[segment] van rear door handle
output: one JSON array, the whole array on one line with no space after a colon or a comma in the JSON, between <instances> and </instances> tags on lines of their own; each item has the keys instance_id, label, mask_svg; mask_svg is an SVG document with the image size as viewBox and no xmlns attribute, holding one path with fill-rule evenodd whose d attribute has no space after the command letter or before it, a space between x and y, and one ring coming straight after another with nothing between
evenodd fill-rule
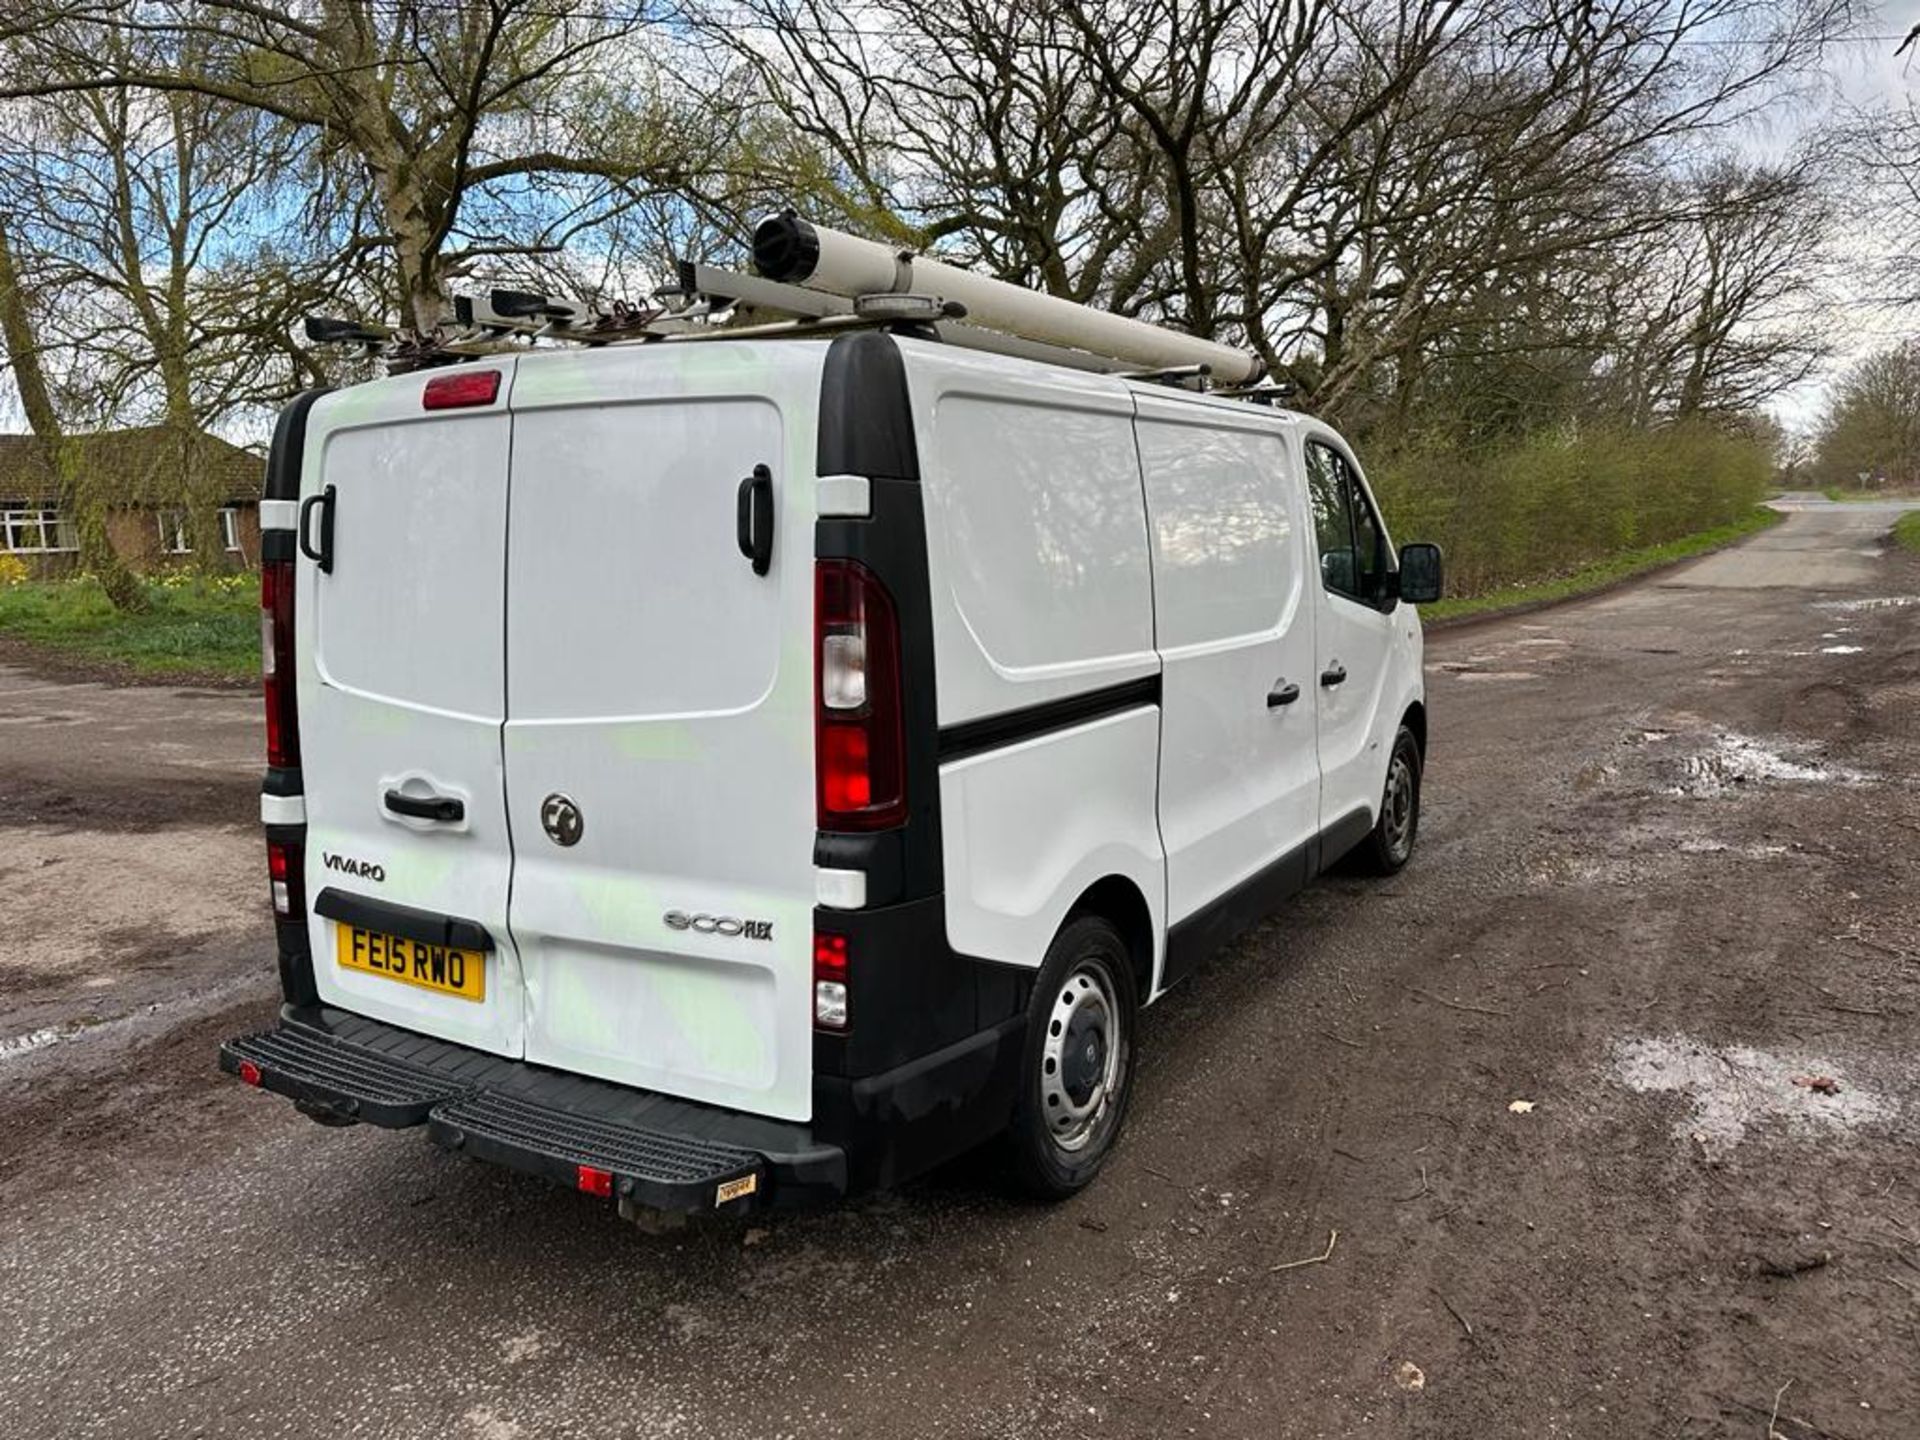
<instances>
[{"instance_id":1,"label":"van rear door handle","mask_svg":"<svg viewBox=\"0 0 1920 1440\"><path fill-rule=\"evenodd\" d=\"M1336 687L1347 679L1347 672L1344 666L1336 660L1321 675L1320 682L1323 687Z\"/></svg>"},{"instance_id":2,"label":"van rear door handle","mask_svg":"<svg viewBox=\"0 0 1920 1440\"><path fill-rule=\"evenodd\" d=\"M1269 709L1291 705L1297 701L1300 695L1300 688L1297 683L1282 681L1277 682L1266 698Z\"/></svg>"},{"instance_id":3,"label":"van rear door handle","mask_svg":"<svg viewBox=\"0 0 1920 1440\"><path fill-rule=\"evenodd\" d=\"M773 481L769 466L757 463L751 475L741 481L737 493L737 540L741 553L750 559L754 573L763 577L769 571L774 540Z\"/></svg>"},{"instance_id":4,"label":"van rear door handle","mask_svg":"<svg viewBox=\"0 0 1920 1440\"><path fill-rule=\"evenodd\" d=\"M385 807L394 814L444 823L458 822L464 818L464 802L458 798L442 796L417 797L407 795L397 790L387 790L384 796Z\"/></svg>"},{"instance_id":5,"label":"van rear door handle","mask_svg":"<svg viewBox=\"0 0 1920 1440\"><path fill-rule=\"evenodd\" d=\"M322 572L330 574L333 567L333 539L336 487L330 483L319 492L306 498L302 503L298 515L296 530L298 549L310 559L314 560ZM310 520L311 512L318 508L320 512L318 547L313 543Z\"/></svg>"}]
</instances>

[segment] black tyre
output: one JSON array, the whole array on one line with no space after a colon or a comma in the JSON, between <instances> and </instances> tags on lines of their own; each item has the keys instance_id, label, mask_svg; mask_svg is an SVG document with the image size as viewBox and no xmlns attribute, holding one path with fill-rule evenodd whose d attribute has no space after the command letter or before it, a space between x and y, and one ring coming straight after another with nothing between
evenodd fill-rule
<instances>
[{"instance_id":1,"label":"black tyre","mask_svg":"<svg viewBox=\"0 0 1920 1440\"><path fill-rule=\"evenodd\" d=\"M1085 916L1067 923L1051 945L1030 997L1019 1094L1006 1138L1013 1174L1023 1189L1040 1199L1057 1200L1074 1194L1095 1178L1124 1121L1134 1073L1137 993L1129 950L1117 927L1100 916Z\"/></svg>"},{"instance_id":2,"label":"black tyre","mask_svg":"<svg viewBox=\"0 0 1920 1440\"><path fill-rule=\"evenodd\" d=\"M1357 857L1373 874L1392 874L1402 869L1411 856L1418 833L1423 755L1412 731L1404 725L1398 730L1389 763L1376 825L1357 849Z\"/></svg>"}]
</instances>

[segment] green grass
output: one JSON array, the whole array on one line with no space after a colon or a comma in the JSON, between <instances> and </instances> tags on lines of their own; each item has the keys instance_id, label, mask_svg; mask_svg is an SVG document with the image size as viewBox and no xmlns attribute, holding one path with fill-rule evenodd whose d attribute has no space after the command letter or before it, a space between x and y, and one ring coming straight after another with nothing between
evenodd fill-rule
<instances>
[{"instance_id":1,"label":"green grass","mask_svg":"<svg viewBox=\"0 0 1920 1440\"><path fill-rule=\"evenodd\" d=\"M127 614L116 612L94 580L28 581L0 586L0 634L79 660L117 664L144 675L238 680L259 675L259 595L256 576L237 575L214 578L179 576L145 582L149 604L146 612Z\"/></svg>"},{"instance_id":2,"label":"green grass","mask_svg":"<svg viewBox=\"0 0 1920 1440\"><path fill-rule=\"evenodd\" d=\"M1739 520L1652 546L1623 551L1572 572L1532 584L1507 588L1475 597L1442 601L1421 608L1422 618L1430 621L1461 618L1568 599L1613 585L1636 575L1709 552L1776 524L1785 517L1780 513L1760 505ZM1916 532L1914 543L1920 548L1920 532Z\"/></svg>"},{"instance_id":3,"label":"green grass","mask_svg":"<svg viewBox=\"0 0 1920 1440\"><path fill-rule=\"evenodd\" d=\"M1896 489L1866 490L1850 489L1838 486L1826 486L1820 491L1829 501L1840 503L1867 503L1892 500L1920 499L1920 495L1910 490Z\"/></svg>"},{"instance_id":4,"label":"green grass","mask_svg":"<svg viewBox=\"0 0 1920 1440\"><path fill-rule=\"evenodd\" d=\"M1920 511L1911 511L1901 516L1893 527L1892 536L1896 543L1909 551L1920 552Z\"/></svg>"}]
</instances>

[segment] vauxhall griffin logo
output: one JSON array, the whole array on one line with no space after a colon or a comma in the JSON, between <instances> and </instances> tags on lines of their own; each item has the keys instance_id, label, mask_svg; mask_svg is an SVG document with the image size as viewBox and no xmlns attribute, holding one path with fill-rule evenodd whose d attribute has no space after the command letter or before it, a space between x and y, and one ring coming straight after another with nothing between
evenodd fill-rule
<instances>
[{"instance_id":1,"label":"vauxhall griffin logo","mask_svg":"<svg viewBox=\"0 0 1920 1440\"><path fill-rule=\"evenodd\" d=\"M542 804L540 817L543 830L553 842L564 847L574 846L581 839L584 829L584 819L576 803L565 794L556 792L547 796Z\"/></svg>"},{"instance_id":2,"label":"vauxhall griffin logo","mask_svg":"<svg viewBox=\"0 0 1920 1440\"><path fill-rule=\"evenodd\" d=\"M341 855L323 852L323 862L326 868L383 884L386 877L384 868L378 864Z\"/></svg>"}]
</instances>

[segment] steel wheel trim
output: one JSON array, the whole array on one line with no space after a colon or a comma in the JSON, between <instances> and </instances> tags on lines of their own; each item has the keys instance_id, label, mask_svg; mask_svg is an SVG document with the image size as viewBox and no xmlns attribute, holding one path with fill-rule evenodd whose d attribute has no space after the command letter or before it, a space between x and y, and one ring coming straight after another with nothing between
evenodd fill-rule
<instances>
[{"instance_id":1,"label":"steel wheel trim","mask_svg":"<svg viewBox=\"0 0 1920 1440\"><path fill-rule=\"evenodd\" d=\"M1390 765L1383 806L1383 837L1392 856L1396 859L1403 858L1410 852L1414 809L1415 783L1411 766L1403 755L1395 754Z\"/></svg>"},{"instance_id":2,"label":"steel wheel trim","mask_svg":"<svg viewBox=\"0 0 1920 1440\"><path fill-rule=\"evenodd\" d=\"M1077 964L1065 980L1049 1011L1040 1063L1041 1108L1047 1132L1057 1147L1072 1154L1084 1149L1111 1123L1127 1046L1116 989L1106 962L1092 959Z\"/></svg>"}]
</instances>

